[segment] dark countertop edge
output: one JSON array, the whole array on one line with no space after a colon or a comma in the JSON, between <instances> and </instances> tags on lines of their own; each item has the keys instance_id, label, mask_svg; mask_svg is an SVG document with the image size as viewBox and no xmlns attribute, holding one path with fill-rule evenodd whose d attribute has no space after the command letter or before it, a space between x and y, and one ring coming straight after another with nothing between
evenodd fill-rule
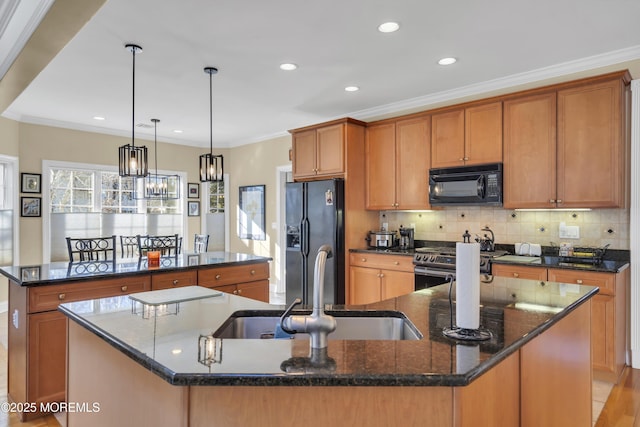
<instances>
[{"instance_id":1,"label":"dark countertop edge","mask_svg":"<svg viewBox=\"0 0 640 427\"><path fill-rule=\"evenodd\" d=\"M159 376L171 385L182 386L376 386L380 387L395 386L416 386L420 387L431 386L467 386L477 378L497 365L530 341L547 330L593 296L599 292L599 288L595 287L578 300L568 306L564 310L509 346L492 355L466 374L392 374L348 374L307 374L239 373L177 373L168 369L145 354L141 353L108 333L69 311L64 306L59 306L58 310L98 337L142 366Z\"/></svg>"},{"instance_id":2,"label":"dark countertop edge","mask_svg":"<svg viewBox=\"0 0 640 427\"><path fill-rule=\"evenodd\" d=\"M22 282L22 280L12 275L0 268L0 274L22 287L31 287L47 285L52 285L79 281L96 280L118 277L127 277L148 274L182 271L193 270L200 270L225 266L253 264L272 261L273 257L263 257L259 259L236 261L219 262L211 264L201 264L193 266L177 266L154 268L136 271L100 273L90 275L60 278L56 279L47 279L35 281Z\"/></svg>"}]
</instances>

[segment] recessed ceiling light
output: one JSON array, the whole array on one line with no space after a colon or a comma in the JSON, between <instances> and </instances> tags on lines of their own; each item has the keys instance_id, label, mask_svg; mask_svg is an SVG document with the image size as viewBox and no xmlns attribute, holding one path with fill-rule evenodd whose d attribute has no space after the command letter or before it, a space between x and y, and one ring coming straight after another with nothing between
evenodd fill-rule
<instances>
[{"instance_id":1,"label":"recessed ceiling light","mask_svg":"<svg viewBox=\"0 0 640 427\"><path fill-rule=\"evenodd\" d=\"M177 355L182 353L182 349L178 348L171 350L172 354Z\"/></svg>"},{"instance_id":2,"label":"recessed ceiling light","mask_svg":"<svg viewBox=\"0 0 640 427\"><path fill-rule=\"evenodd\" d=\"M385 33L389 33L397 31L399 28L399 24L396 22L385 22L387 23L380 24L378 28L378 31Z\"/></svg>"},{"instance_id":3,"label":"recessed ceiling light","mask_svg":"<svg viewBox=\"0 0 640 427\"><path fill-rule=\"evenodd\" d=\"M348 92L354 92L359 90L360 88L357 86L346 86L344 90Z\"/></svg>"},{"instance_id":4,"label":"recessed ceiling light","mask_svg":"<svg viewBox=\"0 0 640 427\"><path fill-rule=\"evenodd\" d=\"M173 132L176 133L183 133L183 131L179 129L174 129Z\"/></svg>"},{"instance_id":5,"label":"recessed ceiling light","mask_svg":"<svg viewBox=\"0 0 640 427\"><path fill-rule=\"evenodd\" d=\"M280 69L287 71L291 71L297 69L297 65L293 63L284 63L280 64Z\"/></svg>"},{"instance_id":6,"label":"recessed ceiling light","mask_svg":"<svg viewBox=\"0 0 640 427\"><path fill-rule=\"evenodd\" d=\"M105 120L105 117L99 116L94 116L93 119L101 121Z\"/></svg>"},{"instance_id":7,"label":"recessed ceiling light","mask_svg":"<svg viewBox=\"0 0 640 427\"><path fill-rule=\"evenodd\" d=\"M457 63L457 59L453 57L445 57L447 58L443 58L438 61L438 64L443 65L450 65L455 63L456 61Z\"/></svg>"}]
</instances>

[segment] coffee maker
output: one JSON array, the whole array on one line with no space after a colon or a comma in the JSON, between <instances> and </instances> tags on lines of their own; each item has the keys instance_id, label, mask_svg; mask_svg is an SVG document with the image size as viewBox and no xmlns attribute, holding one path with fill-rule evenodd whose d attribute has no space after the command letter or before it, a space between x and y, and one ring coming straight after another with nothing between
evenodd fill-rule
<instances>
[{"instance_id":1,"label":"coffee maker","mask_svg":"<svg viewBox=\"0 0 640 427\"><path fill-rule=\"evenodd\" d=\"M412 249L414 248L414 228L405 228L400 226L399 232L400 236L399 241L399 249L403 250Z\"/></svg>"}]
</instances>

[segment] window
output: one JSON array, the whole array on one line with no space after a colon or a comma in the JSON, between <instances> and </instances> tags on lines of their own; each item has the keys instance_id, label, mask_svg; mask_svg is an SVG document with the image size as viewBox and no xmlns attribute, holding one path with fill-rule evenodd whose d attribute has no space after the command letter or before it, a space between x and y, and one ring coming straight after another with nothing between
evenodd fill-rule
<instances>
[{"instance_id":1,"label":"window","mask_svg":"<svg viewBox=\"0 0 640 427\"><path fill-rule=\"evenodd\" d=\"M14 212L14 199L17 195L16 192L17 188L14 175L17 168L17 159L3 156L0 156L0 265L12 265L14 261L14 252L17 235L14 231L16 226L16 216Z\"/></svg>"},{"instance_id":2,"label":"window","mask_svg":"<svg viewBox=\"0 0 640 427\"><path fill-rule=\"evenodd\" d=\"M94 179L94 173L86 171L64 170L51 170L50 195L52 213L73 212L89 212L93 211Z\"/></svg>"},{"instance_id":3,"label":"window","mask_svg":"<svg viewBox=\"0 0 640 427\"><path fill-rule=\"evenodd\" d=\"M101 172L101 211L104 213L137 213L137 202L134 198L134 180L130 177L120 177L116 172Z\"/></svg>"},{"instance_id":4,"label":"window","mask_svg":"<svg viewBox=\"0 0 640 427\"><path fill-rule=\"evenodd\" d=\"M224 213L225 209L224 186L224 181L220 182L211 182L209 186L209 213Z\"/></svg>"}]
</instances>

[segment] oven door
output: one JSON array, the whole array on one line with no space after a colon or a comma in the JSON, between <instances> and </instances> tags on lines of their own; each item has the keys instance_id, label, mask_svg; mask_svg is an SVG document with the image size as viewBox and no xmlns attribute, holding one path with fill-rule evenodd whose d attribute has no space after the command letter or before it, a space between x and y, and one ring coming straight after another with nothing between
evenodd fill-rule
<instances>
[{"instance_id":1,"label":"oven door","mask_svg":"<svg viewBox=\"0 0 640 427\"><path fill-rule=\"evenodd\" d=\"M438 269L422 266L415 266L414 271L415 285L414 290L419 290L447 283L452 279L455 280L455 270Z\"/></svg>"}]
</instances>

